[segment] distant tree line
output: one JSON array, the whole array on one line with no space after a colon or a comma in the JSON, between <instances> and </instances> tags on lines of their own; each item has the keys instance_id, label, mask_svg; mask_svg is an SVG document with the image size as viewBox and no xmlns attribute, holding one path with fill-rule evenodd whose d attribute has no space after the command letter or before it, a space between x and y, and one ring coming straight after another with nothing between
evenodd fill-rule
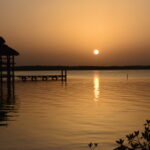
<instances>
[{"instance_id":1,"label":"distant tree line","mask_svg":"<svg viewBox=\"0 0 150 150\"><path fill-rule=\"evenodd\" d=\"M64 69L71 70L143 70L148 69L146 70L150 69L150 66L16 66L15 69L17 71L31 71L46 70L60 70Z\"/></svg>"}]
</instances>

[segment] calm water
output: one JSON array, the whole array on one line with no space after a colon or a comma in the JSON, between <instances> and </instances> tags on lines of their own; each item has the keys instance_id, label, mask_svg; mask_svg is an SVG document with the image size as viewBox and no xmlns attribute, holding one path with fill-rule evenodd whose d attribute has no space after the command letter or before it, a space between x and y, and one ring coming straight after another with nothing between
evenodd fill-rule
<instances>
[{"instance_id":1,"label":"calm water","mask_svg":"<svg viewBox=\"0 0 150 150\"><path fill-rule=\"evenodd\" d=\"M143 71L70 71L69 74L67 83L62 83L58 81L40 81L36 82L28 81L26 82L16 81L15 99L6 100L0 101L0 150L75 150L88 150L87 144L90 142L96 142L100 143L98 150L111 150L116 146L114 141L135 130L142 129L144 123L146 119L150 119L150 71ZM49 74L49 72L16 72L19 74ZM127 72L129 75L129 80L126 76Z\"/></svg>"}]
</instances>

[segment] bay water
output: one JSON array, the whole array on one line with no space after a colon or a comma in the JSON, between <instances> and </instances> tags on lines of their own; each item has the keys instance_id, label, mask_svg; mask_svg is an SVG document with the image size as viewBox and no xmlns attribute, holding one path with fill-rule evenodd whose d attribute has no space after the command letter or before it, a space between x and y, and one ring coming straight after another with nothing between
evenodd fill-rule
<instances>
[{"instance_id":1,"label":"bay water","mask_svg":"<svg viewBox=\"0 0 150 150\"><path fill-rule=\"evenodd\" d=\"M17 80L15 84L15 97L11 99L1 100L0 105L0 150L88 150L88 143L93 142L99 143L98 150L111 150L116 147L115 141L120 138L123 138L127 134L133 131L139 130L143 131L143 125L146 119L150 119L150 70L111 70L101 71L96 70L92 71L68 71L68 78L67 82L55 81L28 81L24 82ZM55 72L49 71L33 71L27 72L16 72L17 75L26 74L24 75L35 74L55 74Z\"/></svg>"}]
</instances>

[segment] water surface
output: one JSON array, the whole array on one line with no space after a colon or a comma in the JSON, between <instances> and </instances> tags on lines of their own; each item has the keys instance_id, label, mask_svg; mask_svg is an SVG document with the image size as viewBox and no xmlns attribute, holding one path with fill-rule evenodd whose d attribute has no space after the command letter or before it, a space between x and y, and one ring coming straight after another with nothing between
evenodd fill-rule
<instances>
[{"instance_id":1,"label":"water surface","mask_svg":"<svg viewBox=\"0 0 150 150\"><path fill-rule=\"evenodd\" d=\"M100 143L98 149L103 150L111 150L116 146L114 141L135 130L142 129L144 123L146 119L150 119L150 71L143 70L139 71L129 70L131 71L68 71L68 81L63 83L60 81L30 81L24 82L20 81L16 81L16 85L15 98L2 100L0 102L0 150L50 150L48 149L57 150L87 150L88 148L87 144L91 142L96 142ZM44 72L17 72L17 74L50 74L49 70Z\"/></svg>"}]
</instances>

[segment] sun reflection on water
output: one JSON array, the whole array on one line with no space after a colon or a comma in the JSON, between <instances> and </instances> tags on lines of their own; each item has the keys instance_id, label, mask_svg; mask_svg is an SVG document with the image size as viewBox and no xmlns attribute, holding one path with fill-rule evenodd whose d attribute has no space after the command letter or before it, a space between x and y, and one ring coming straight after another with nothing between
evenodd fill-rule
<instances>
[{"instance_id":1,"label":"sun reflection on water","mask_svg":"<svg viewBox=\"0 0 150 150\"><path fill-rule=\"evenodd\" d=\"M99 79L99 76L95 75L97 76L94 76L93 80L94 84L94 101L98 101L99 100L100 92L100 88L99 81L100 83Z\"/></svg>"}]
</instances>

